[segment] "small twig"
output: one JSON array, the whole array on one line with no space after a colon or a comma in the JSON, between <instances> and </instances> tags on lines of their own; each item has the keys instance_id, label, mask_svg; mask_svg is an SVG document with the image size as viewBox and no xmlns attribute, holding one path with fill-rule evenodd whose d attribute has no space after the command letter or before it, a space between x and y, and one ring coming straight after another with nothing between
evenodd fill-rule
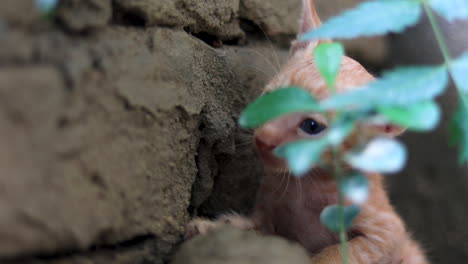
<instances>
[{"instance_id":1,"label":"small twig","mask_svg":"<svg viewBox=\"0 0 468 264\"><path fill-rule=\"evenodd\" d=\"M339 153L338 147L335 147L334 151L333 149L334 168L338 190L339 217L339 236L341 248L342 264L348 264L348 246L347 241L348 241L345 224L345 210L344 212L345 201L344 196L339 187L342 181L343 176L342 173L343 173L340 166L340 162L338 158L338 151Z\"/></svg>"},{"instance_id":2,"label":"small twig","mask_svg":"<svg viewBox=\"0 0 468 264\"><path fill-rule=\"evenodd\" d=\"M438 44L444 58L445 64L449 70L449 72L454 80L452 71L453 61L450 50L447 45L446 41L439 24L434 13L429 5L427 0L422 0L422 4L430 22L431 26L436 38ZM455 82L455 88L457 88L458 93L463 103L468 106L468 101L458 88Z\"/></svg>"}]
</instances>

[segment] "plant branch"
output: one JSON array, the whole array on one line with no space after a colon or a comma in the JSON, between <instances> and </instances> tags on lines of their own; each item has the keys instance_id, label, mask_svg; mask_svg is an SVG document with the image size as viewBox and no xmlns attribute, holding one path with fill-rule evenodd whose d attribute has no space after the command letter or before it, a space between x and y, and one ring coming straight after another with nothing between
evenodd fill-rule
<instances>
[{"instance_id":1,"label":"plant branch","mask_svg":"<svg viewBox=\"0 0 468 264\"><path fill-rule=\"evenodd\" d=\"M344 196L339 186L341 184L343 176L342 173L343 173L340 167L340 162L338 158L338 149L337 147L333 149L334 171L336 176L336 180L338 188L338 193L339 215L339 236L341 248L342 264L348 264L348 246L347 241L348 241L345 224L345 214L344 207L345 205Z\"/></svg>"},{"instance_id":2,"label":"plant branch","mask_svg":"<svg viewBox=\"0 0 468 264\"><path fill-rule=\"evenodd\" d=\"M442 31L434 13L426 0L421 0L424 7L425 12L427 15L439 46L444 58L445 63L449 70L450 76L451 74L453 78L452 69L452 64L453 62L452 57L444 36L443 37ZM454 87L456 87L462 102L468 107L468 100L461 92L458 88L456 82Z\"/></svg>"},{"instance_id":3,"label":"plant branch","mask_svg":"<svg viewBox=\"0 0 468 264\"><path fill-rule=\"evenodd\" d=\"M423 0L423 5L425 12L427 15L439 46L445 61L446 66L450 68L451 68L452 62L452 58L450 52L450 51L446 42L439 24L434 13L431 8L427 2L427 0Z\"/></svg>"}]
</instances>

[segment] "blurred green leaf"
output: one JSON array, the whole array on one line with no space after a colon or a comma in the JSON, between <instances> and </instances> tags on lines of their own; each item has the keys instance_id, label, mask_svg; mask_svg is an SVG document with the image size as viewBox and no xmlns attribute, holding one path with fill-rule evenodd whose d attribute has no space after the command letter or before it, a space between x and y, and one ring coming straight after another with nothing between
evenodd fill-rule
<instances>
[{"instance_id":1,"label":"blurred green leaf","mask_svg":"<svg viewBox=\"0 0 468 264\"><path fill-rule=\"evenodd\" d=\"M334 232L340 232L340 208L344 208L344 226L347 230L352 224L353 220L357 217L360 212L360 208L356 205L346 206L342 207L338 205L332 205L326 207L321 213L320 218L321 222L330 230Z\"/></svg>"},{"instance_id":2,"label":"blurred green leaf","mask_svg":"<svg viewBox=\"0 0 468 264\"><path fill-rule=\"evenodd\" d=\"M404 145L393 139L381 137L373 140L360 152L353 152L346 154L345 159L353 167L360 170L371 172L391 173L396 172L402 169L406 161L407 153Z\"/></svg>"},{"instance_id":3,"label":"blurred green leaf","mask_svg":"<svg viewBox=\"0 0 468 264\"><path fill-rule=\"evenodd\" d=\"M348 200L356 204L362 204L367 200L369 193L369 184L367 178L363 175L358 173L354 173L347 176L343 179L339 185L340 190Z\"/></svg>"},{"instance_id":4,"label":"blurred green leaf","mask_svg":"<svg viewBox=\"0 0 468 264\"><path fill-rule=\"evenodd\" d=\"M36 0L36 5L44 18L51 19L54 14L55 9L58 3L58 0Z\"/></svg>"},{"instance_id":5,"label":"blurred green leaf","mask_svg":"<svg viewBox=\"0 0 468 264\"><path fill-rule=\"evenodd\" d=\"M468 162L468 95L462 95L459 103L458 108L452 120L450 125L451 131L451 143L459 147L460 149L460 162L463 163Z\"/></svg>"},{"instance_id":6,"label":"blurred green leaf","mask_svg":"<svg viewBox=\"0 0 468 264\"><path fill-rule=\"evenodd\" d=\"M318 162L322 154L325 150L328 144L328 143L324 138L317 140L306 140L296 141L279 147L274 150L275 155L282 158L286 159L288 166L290 170L294 175L299 177L302 176L312 167Z\"/></svg>"},{"instance_id":7,"label":"blurred green leaf","mask_svg":"<svg viewBox=\"0 0 468 264\"><path fill-rule=\"evenodd\" d=\"M254 128L283 115L295 112L320 111L320 107L317 101L305 90L298 87L285 87L268 93L258 98L245 109L242 113L239 120L240 126L248 128Z\"/></svg>"},{"instance_id":8,"label":"blurred green leaf","mask_svg":"<svg viewBox=\"0 0 468 264\"><path fill-rule=\"evenodd\" d=\"M407 127L412 130L419 131L425 131L434 129L437 125L439 121L441 116L441 112L439 106L435 102L431 101L423 101L406 107L396 106L388 106L378 107L378 112L386 117L391 122L402 126Z\"/></svg>"},{"instance_id":9,"label":"blurred green leaf","mask_svg":"<svg viewBox=\"0 0 468 264\"><path fill-rule=\"evenodd\" d=\"M458 89L465 93L468 93L468 52L467 52L453 62L451 69L451 72ZM468 0L466 4L467 6L468 4Z\"/></svg>"},{"instance_id":10,"label":"blurred green leaf","mask_svg":"<svg viewBox=\"0 0 468 264\"><path fill-rule=\"evenodd\" d=\"M430 6L436 11L450 22L454 20L459 19L468 18L468 1L464 0L430 0Z\"/></svg>"},{"instance_id":11,"label":"blurred green leaf","mask_svg":"<svg viewBox=\"0 0 468 264\"><path fill-rule=\"evenodd\" d=\"M427 66L409 67L399 68L393 71L384 73L383 77L375 81L360 89L357 89L347 93L337 95L325 100L321 104L322 108L327 109L332 109L348 107L370 108L380 106L390 105L397 106L395 105L405 106L424 101L431 100L442 93L445 89L448 83L448 73L445 66L437 66L433 67Z\"/></svg>"},{"instance_id":12,"label":"blurred green leaf","mask_svg":"<svg viewBox=\"0 0 468 264\"><path fill-rule=\"evenodd\" d=\"M348 120L345 118L342 119L337 121L329 128L327 133L326 135L326 139L332 146L336 146L340 145L353 130L354 126L354 120Z\"/></svg>"},{"instance_id":13,"label":"blurred green leaf","mask_svg":"<svg viewBox=\"0 0 468 264\"><path fill-rule=\"evenodd\" d=\"M317 139L301 140L290 143L279 147L275 149L275 155L282 158L286 159L288 166L294 175L299 177L304 175L307 171L318 163L322 154L329 145L337 146L342 143L349 134L353 131L354 125L353 121L343 118L337 121L331 126L323 137Z\"/></svg>"},{"instance_id":14,"label":"blurred green leaf","mask_svg":"<svg viewBox=\"0 0 468 264\"><path fill-rule=\"evenodd\" d=\"M315 63L317 67L328 86L330 88L334 87L337 75L339 71L340 65L344 55L344 50L343 46L339 43L321 43L314 51Z\"/></svg>"},{"instance_id":15,"label":"blurred green leaf","mask_svg":"<svg viewBox=\"0 0 468 264\"><path fill-rule=\"evenodd\" d=\"M367 1L350 10L330 19L317 29L306 33L300 37L301 41L319 39L335 39L339 38L344 39L354 38L360 36L382 35L386 33L393 32L397 33L414 24L418 21L422 13L422 9L419 1L409 0L379 0L375 1Z\"/></svg>"}]
</instances>

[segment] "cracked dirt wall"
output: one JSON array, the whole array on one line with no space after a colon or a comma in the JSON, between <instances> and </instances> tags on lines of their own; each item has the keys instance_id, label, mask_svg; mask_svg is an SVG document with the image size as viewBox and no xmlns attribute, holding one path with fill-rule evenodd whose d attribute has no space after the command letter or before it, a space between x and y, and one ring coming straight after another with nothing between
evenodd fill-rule
<instances>
[{"instance_id":1,"label":"cracked dirt wall","mask_svg":"<svg viewBox=\"0 0 468 264\"><path fill-rule=\"evenodd\" d=\"M41 17L31 0L5 0L0 6L0 263L168 263L180 244L185 223L194 215L212 216L227 210L249 212L261 171L250 146L251 134L236 127L236 119L242 108L260 93L262 86L274 73L287 56L287 45L295 33L300 1L260 0L214 1L180 0L61 0L54 21L49 22ZM363 42L347 42L350 53L377 68L382 67L385 43L382 39L368 39ZM422 200L427 212L437 212L427 203L431 198L410 195L394 194L410 226L418 227L421 218L408 208ZM350 7L354 1L317 1L324 16L338 13L337 7ZM225 235L235 241L223 241L223 235L213 235L228 245L238 240L255 246L255 237L227 230ZM268 238L266 245L282 245L270 252L291 251L283 242ZM429 240L440 235L419 229L415 236ZM436 255L449 255L454 251L465 254L456 244ZM395 191L403 180L398 176L392 181ZM300 249L293 245L295 254L293 258L302 259ZM445 237L432 241L431 245L443 245ZM255 258L251 262L264 263Z\"/></svg>"},{"instance_id":2,"label":"cracked dirt wall","mask_svg":"<svg viewBox=\"0 0 468 264\"><path fill-rule=\"evenodd\" d=\"M163 263L181 238L185 224L211 194L215 178L222 174L231 176L241 169L246 173L236 179L259 177L257 164L245 161L253 156L248 144L249 136L244 133L236 133L236 118L246 102L257 96L263 84L275 69L264 67L266 57L274 58L264 50L272 50L269 43L246 38L247 32L240 29L239 2L163 1L62 1L58 7L55 21L51 23L41 18L31 0L3 2L0 17L0 150L0 257L2 261L19 262L99 263L111 261L115 263ZM248 210L256 183L249 180L240 187L244 192L233 209ZM242 42L247 46L212 48L210 39ZM206 214L213 213L220 206L212 203L203 207ZM285 33L272 27L279 34L292 35L291 30ZM242 145L243 153L236 153L238 145ZM287 52L274 50L284 58ZM191 34L202 34L203 40Z\"/></svg>"}]
</instances>

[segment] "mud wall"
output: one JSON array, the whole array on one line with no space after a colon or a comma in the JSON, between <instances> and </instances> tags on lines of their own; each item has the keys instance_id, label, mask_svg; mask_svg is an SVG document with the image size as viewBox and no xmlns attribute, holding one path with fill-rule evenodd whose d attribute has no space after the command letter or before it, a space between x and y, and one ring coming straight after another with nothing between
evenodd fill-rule
<instances>
[{"instance_id":1,"label":"mud wall","mask_svg":"<svg viewBox=\"0 0 468 264\"><path fill-rule=\"evenodd\" d=\"M221 1L177 0L62 0L53 21L48 21L40 16L32 0L5 0L0 6L0 263L168 263L181 241L185 223L194 215L212 216L227 210L249 213L261 171L250 146L251 134L236 127L236 119L242 108L260 93L262 86L275 72L287 56L287 45L295 34L300 1L225 0ZM468 254L460 244L444 247L447 237L426 230L440 225L436 222L419 225L438 210L433 202L451 191L450 183L435 197L430 191L445 175L442 170L431 178L407 176L419 186L427 186L425 194L399 188L408 185L402 175L391 179L395 200L418 238L424 238L440 260L459 252L457 259ZM385 65L385 41L379 38L347 42L350 53L378 69ZM240 239L248 245L279 245L287 255L291 246L271 238L271 243L227 230L225 235L213 235L228 246ZM318 1L323 16L338 13L338 6L351 7L352 1L325 1ZM449 219L463 219L457 212L462 205L458 203ZM423 202L424 214L411 210ZM458 230L459 239L464 239L467 232ZM257 258L240 263L260 263ZM460 175L461 188L468 185ZM420 176L418 167L412 171ZM205 242L213 247L213 240Z\"/></svg>"},{"instance_id":2,"label":"mud wall","mask_svg":"<svg viewBox=\"0 0 468 264\"><path fill-rule=\"evenodd\" d=\"M294 35L294 8L282 6L279 0L257 10L258 1L112 1L108 0L62 1L53 22L48 22L40 16L31 0L12 0L1 3L0 36L0 258L13 262L108 263L166 263L173 248L181 239L185 224L211 194L215 178L224 176L234 183L231 192L243 190L231 207L243 211L248 209L255 191L255 180L242 183L242 178L253 179L260 176L255 162L245 162L245 155L249 155L249 136L237 132L236 119L246 102L258 95L263 84L278 68L275 53L284 58L286 51L274 50L257 29L259 25L274 38L288 38ZM202 207L206 215L228 207L217 200ZM234 45L214 48L221 40ZM241 29L241 21L246 24L247 30ZM244 152L237 152L240 145Z\"/></svg>"}]
</instances>

